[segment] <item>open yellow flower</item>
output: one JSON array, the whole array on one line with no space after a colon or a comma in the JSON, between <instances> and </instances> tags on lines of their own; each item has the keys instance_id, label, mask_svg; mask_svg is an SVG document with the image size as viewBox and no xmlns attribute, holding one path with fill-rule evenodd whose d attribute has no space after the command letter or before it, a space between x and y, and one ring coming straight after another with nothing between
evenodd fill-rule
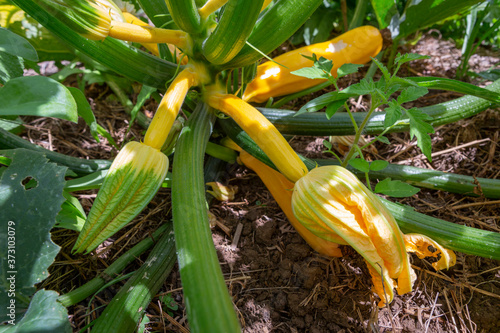
<instances>
[{"instance_id":1,"label":"open yellow flower","mask_svg":"<svg viewBox=\"0 0 500 333\"><path fill-rule=\"evenodd\" d=\"M413 271L410 267L403 236L396 222L377 197L370 191L348 170L339 166L324 166L312 170L296 182L292 197L292 205L295 216L303 225L318 236L324 238L328 237L323 230L331 230L363 256L367 263L374 282L374 289L381 299L379 306L392 302L393 297L393 288L397 279L397 290L400 295L411 291L415 276Z\"/></svg>"}]
</instances>

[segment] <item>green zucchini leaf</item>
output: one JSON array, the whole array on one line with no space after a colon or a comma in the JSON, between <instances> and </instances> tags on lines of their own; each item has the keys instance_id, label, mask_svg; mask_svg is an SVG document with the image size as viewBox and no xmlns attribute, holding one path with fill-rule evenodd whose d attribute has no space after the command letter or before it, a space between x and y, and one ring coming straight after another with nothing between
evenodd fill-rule
<instances>
[{"instance_id":1,"label":"green zucchini leaf","mask_svg":"<svg viewBox=\"0 0 500 333\"><path fill-rule=\"evenodd\" d=\"M9 323L15 323L15 326L8 326L0 328L0 332L5 333L16 333L35 332L40 333L45 332L72 333L71 325L68 319L68 314L66 308L57 301L58 296L57 292L49 290L39 290L34 296L25 315L21 320L17 319L13 322Z\"/></svg>"},{"instance_id":2,"label":"green zucchini leaf","mask_svg":"<svg viewBox=\"0 0 500 333\"><path fill-rule=\"evenodd\" d=\"M47 268L53 261L59 250L58 246L53 243L49 232L55 222L55 218L65 200L62 193L65 182L64 178L67 168L48 161L44 154L24 149L17 149L2 154L13 159L11 164L3 173L0 180L0 244L6 245L0 248L0 308L5 309L14 299L15 303L15 313L18 320L28 306L30 297L35 291L34 285L44 280L48 275ZM8 296L12 278L15 280L15 297ZM8 320L7 313L3 310L0 314L0 321Z\"/></svg>"},{"instance_id":3,"label":"green zucchini leaf","mask_svg":"<svg viewBox=\"0 0 500 333\"><path fill-rule=\"evenodd\" d=\"M35 62L38 61L38 56L36 51L33 47L27 40L20 36L4 28L0 28L0 51L7 53L13 56L20 57L30 60Z\"/></svg>"},{"instance_id":4,"label":"green zucchini leaf","mask_svg":"<svg viewBox=\"0 0 500 333\"><path fill-rule=\"evenodd\" d=\"M48 117L53 117L71 121L76 123L78 119L77 110L77 105L73 97L70 92L66 87L54 80L43 76L28 76L12 79L6 83L4 87L0 89L0 100L2 100L0 107L0 115L18 115Z\"/></svg>"}]
</instances>

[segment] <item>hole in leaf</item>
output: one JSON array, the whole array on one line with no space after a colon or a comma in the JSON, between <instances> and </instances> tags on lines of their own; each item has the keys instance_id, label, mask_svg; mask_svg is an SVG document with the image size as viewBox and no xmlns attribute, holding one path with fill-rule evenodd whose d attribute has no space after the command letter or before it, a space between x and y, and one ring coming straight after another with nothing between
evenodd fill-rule
<instances>
[{"instance_id":1,"label":"hole in leaf","mask_svg":"<svg viewBox=\"0 0 500 333\"><path fill-rule=\"evenodd\" d=\"M24 178L21 183L23 186L25 190L29 190L34 188L38 186L38 181L34 178L30 176L29 176L25 178Z\"/></svg>"}]
</instances>

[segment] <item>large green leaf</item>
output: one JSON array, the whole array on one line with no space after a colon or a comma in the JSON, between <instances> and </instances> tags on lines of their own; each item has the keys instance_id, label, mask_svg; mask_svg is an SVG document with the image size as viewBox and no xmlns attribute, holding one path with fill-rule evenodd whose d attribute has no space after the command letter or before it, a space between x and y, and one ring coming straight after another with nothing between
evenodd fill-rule
<instances>
[{"instance_id":1,"label":"large green leaf","mask_svg":"<svg viewBox=\"0 0 500 333\"><path fill-rule=\"evenodd\" d=\"M377 19L379 24L380 29L386 28L390 23L392 17L398 14L398 12L395 0L370 0Z\"/></svg>"},{"instance_id":2,"label":"large green leaf","mask_svg":"<svg viewBox=\"0 0 500 333\"><path fill-rule=\"evenodd\" d=\"M58 295L55 291L45 290L40 290L35 294L25 315L22 319L18 319L14 322L16 326L8 326L0 328L0 333L25 333L29 332L36 333L51 333L55 332L60 333L68 333L72 332L71 326L67 316L68 316L66 308L57 301Z\"/></svg>"},{"instance_id":3,"label":"large green leaf","mask_svg":"<svg viewBox=\"0 0 500 333\"><path fill-rule=\"evenodd\" d=\"M0 89L0 100L2 100L0 107L0 115L19 115L30 116L53 117L77 122L78 116L76 103L73 97L66 87L54 80L43 76L28 76L26 77L21 77L9 80L5 86Z\"/></svg>"},{"instance_id":4,"label":"large green leaf","mask_svg":"<svg viewBox=\"0 0 500 333\"><path fill-rule=\"evenodd\" d=\"M403 38L420 29L422 29L456 14L467 9L468 7L483 1L481 0L410 0L407 4L404 13L398 20L393 19L391 23L392 38L396 37Z\"/></svg>"},{"instance_id":5,"label":"large green leaf","mask_svg":"<svg viewBox=\"0 0 500 333\"><path fill-rule=\"evenodd\" d=\"M10 80L14 78L23 76L24 70L24 62L22 58L0 51L0 84L6 84Z\"/></svg>"},{"instance_id":6,"label":"large green leaf","mask_svg":"<svg viewBox=\"0 0 500 333\"><path fill-rule=\"evenodd\" d=\"M27 40L8 30L4 28L0 28L0 51L5 52L14 56L18 56L32 61L38 61L37 53L31 44Z\"/></svg>"},{"instance_id":7,"label":"large green leaf","mask_svg":"<svg viewBox=\"0 0 500 333\"><path fill-rule=\"evenodd\" d=\"M12 159L10 166L3 172L0 181L0 245L0 309L6 309L11 300L15 300L17 319L27 307L31 296L35 291L34 285L41 282L48 276L47 269L59 251L59 247L52 242L49 231L55 223L55 218L65 200L62 193L65 184L64 177L67 168L48 161L43 154L23 149L17 149L9 152L8 157ZM13 280L15 284L15 297L10 296L9 292ZM6 311L0 311L0 321L8 320Z\"/></svg>"}]
</instances>

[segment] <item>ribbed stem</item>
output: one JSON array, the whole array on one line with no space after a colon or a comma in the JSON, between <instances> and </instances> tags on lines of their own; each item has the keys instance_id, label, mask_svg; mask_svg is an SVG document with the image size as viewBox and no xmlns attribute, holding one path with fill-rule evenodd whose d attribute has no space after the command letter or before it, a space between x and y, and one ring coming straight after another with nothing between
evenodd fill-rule
<instances>
[{"instance_id":1,"label":"ribbed stem","mask_svg":"<svg viewBox=\"0 0 500 333\"><path fill-rule=\"evenodd\" d=\"M384 200L384 203L396 219L403 232L411 232L424 234L432 238L450 249L469 254L481 256L488 258L500 259L500 234L460 225L415 212L414 209L408 206L390 203L390 201ZM246 133L233 124L225 121L221 121L222 128L230 138L240 147L261 161L273 167L269 159L264 153L251 139ZM304 158L302 159L310 170L318 165L315 161Z\"/></svg>"},{"instance_id":2,"label":"ribbed stem","mask_svg":"<svg viewBox=\"0 0 500 333\"><path fill-rule=\"evenodd\" d=\"M322 0L289 0L285 1L279 1L265 12L256 23L254 28L248 40L249 45L245 45L238 54L231 61L221 66L225 68L234 68L247 66L261 59L263 54L267 54L274 50L291 36L311 15L317 7L321 4ZM256 51L255 48L261 51L261 52Z\"/></svg>"},{"instance_id":3,"label":"ribbed stem","mask_svg":"<svg viewBox=\"0 0 500 333\"><path fill-rule=\"evenodd\" d=\"M479 192L475 193L481 188L481 193L487 198L500 198L500 180L496 179L480 178L439 171L403 165L393 164L389 164L385 169L378 171L370 171L369 174L373 179L381 179L390 178L394 180L400 180L415 186L425 188L439 190L473 196L478 196ZM312 162L321 165L338 165L338 162L334 160L315 160ZM363 177L364 173L350 167L347 168L359 177ZM308 168L315 167L312 163Z\"/></svg>"},{"instance_id":4,"label":"ribbed stem","mask_svg":"<svg viewBox=\"0 0 500 333\"><path fill-rule=\"evenodd\" d=\"M295 111L282 110L263 108L258 108L276 127L282 134L305 135L313 136L342 135L354 135L355 131L354 127L348 114L344 112L339 112L333 115L332 119L327 119L323 112L308 113L297 115ZM467 95L450 101L430 106L418 108L423 112L431 117L430 124L435 127L450 123L473 116L485 110L495 104L483 99ZM375 112L368 120L363 134L367 135L380 134L385 130L384 122L385 116L385 112ZM409 131L409 120L402 119L399 124L395 125L389 132L402 132ZM353 116L357 124L361 123L368 113L364 112L354 112ZM500 92L500 80L497 80L485 88L493 91Z\"/></svg>"},{"instance_id":5,"label":"ribbed stem","mask_svg":"<svg viewBox=\"0 0 500 333\"><path fill-rule=\"evenodd\" d=\"M180 273L191 332L240 332L241 330L222 274L213 242L208 219L203 171L204 152L215 116L209 112L205 104L199 104L187 122L178 140L173 165L172 199L174 227Z\"/></svg>"},{"instance_id":6,"label":"ribbed stem","mask_svg":"<svg viewBox=\"0 0 500 333\"><path fill-rule=\"evenodd\" d=\"M50 31L70 46L74 48L114 71L146 85L163 89L166 81L170 80L177 69L177 65L172 63L167 62L111 38L107 38L102 41L96 41L88 40L72 30L60 21L53 17L35 1L31 0L13 0L13 2Z\"/></svg>"},{"instance_id":7,"label":"ribbed stem","mask_svg":"<svg viewBox=\"0 0 500 333\"><path fill-rule=\"evenodd\" d=\"M166 3L173 19L178 27L183 30L189 33L199 33L202 29L202 21L200 17L196 3L194 0L166 0Z\"/></svg>"},{"instance_id":8,"label":"ribbed stem","mask_svg":"<svg viewBox=\"0 0 500 333\"><path fill-rule=\"evenodd\" d=\"M134 274L113 298L96 322L92 330L93 332L120 333L134 332L147 307L153 298L158 292L176 262L174 238L172 232L172 225L168 223L168 227L158 241L145 262Z\"/></svg>"},{"instance_id":9,"label":"ribbed stem","mask_svg":"<svg viewBox=\"0 0 500 333\"><path fill-rule=\"evenodd\" d=\"M137 244L117 259L112 264L96 277L78 288L71 291L63 295L59 296L58 301L66 307L76 304L88 297L89 297L105 285L108 279L118 277L128 264L132 262L151 247L168 228L169 232L173 229L171 224L163 224L153 233L152 238L148 237Z\"/></svg>"}]
</instances>

